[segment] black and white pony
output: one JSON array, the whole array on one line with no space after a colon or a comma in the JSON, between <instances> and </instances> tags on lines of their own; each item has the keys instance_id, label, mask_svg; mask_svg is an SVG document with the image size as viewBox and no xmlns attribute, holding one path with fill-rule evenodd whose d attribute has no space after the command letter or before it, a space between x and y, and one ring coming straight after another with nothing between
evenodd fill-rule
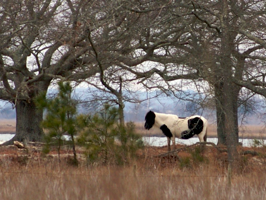
<instances>
[{"instance_id":1,"label":"black and white pony","mask_svg":"<svg viewBox=\"0 0 266 200\"><path fill-rule=\"evenodd\" d=\"M192 116L184 118L179 118L177 115L160 113L150 111L146 114L145 119L145 123L144 127L149 130L153 127L159 128L167 138L168 144L168 151L170 151L171 150L170 145L171 138L172 138L173 148L175 148L175 137L177 137L183 139L188 139L194 136L195 135L197 135L201 143L202 142L206 142L207 138L207 130L208 122L204 117L197 115Z\"/></svg>"}]
</instances>

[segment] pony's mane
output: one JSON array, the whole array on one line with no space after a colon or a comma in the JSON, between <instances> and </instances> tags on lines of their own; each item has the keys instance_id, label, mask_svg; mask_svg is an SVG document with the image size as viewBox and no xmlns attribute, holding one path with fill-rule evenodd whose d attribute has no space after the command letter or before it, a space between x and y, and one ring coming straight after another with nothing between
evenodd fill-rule
<instances>
[{"instance_id":1,"label":"pony's mane","mask_svg":"<svg viewBox=\"0 0 266 200\"><path fill-rule=\"evenodd\" d=\"M145 119L145 126L144 124L145 129L149 129L147 130L151 129L155 122L155 118L156 116L154 112L152 111L150 111L146 114Z\"/></svg>"}]
</instances>

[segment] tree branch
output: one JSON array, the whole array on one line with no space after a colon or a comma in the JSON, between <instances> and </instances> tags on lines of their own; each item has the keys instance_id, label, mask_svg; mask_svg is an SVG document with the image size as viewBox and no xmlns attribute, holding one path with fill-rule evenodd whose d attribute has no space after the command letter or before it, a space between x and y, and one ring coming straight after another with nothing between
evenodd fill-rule
<instances>
[{"instance_id":1,"label":"tree branch","mask_svg":"<svg viewBox=\"0 0 266 200\"><path fill-rule=\"evenodd\" d=\"M260 87L256 86L249 81L245 81L237 79L233 79L233 82L238 85L242 87L244 87L252 91L265 97L266 99L266 90L264 85L264 87ZM262 84L261 86L264 84L260 83Z\"/></svg>"},{"instance_id":2,"label":"tree branch","mask_svg":"<svg viewBox=\"0 0 266 200\"><path fill-rule=\"evenodd\" d=\"M104 69L98 55L98 53L95 47L91 37L91 32L89 28L87 29L88 33L88 39L92 48L93 51L95 55L95 58L98 64L100 71L100 80L103 85L109 90L112 91L110 92L116 95L116 96L119 95L118 91L117 91L114 89L109 85L108 85L104 79Z\"/></svg>"},{"instance_id":3,"label":"tree branch","mask_svg":"<svg viewBox=\"0 0 266 200\"><path fill-rule=\"evenodd\" d=\"M244 35L248 38L259 44L265 48L266 48L266 44L265 40L259 38L246 31L242 29L240 29L239 32Z\"/></svg>"}]
</instances>

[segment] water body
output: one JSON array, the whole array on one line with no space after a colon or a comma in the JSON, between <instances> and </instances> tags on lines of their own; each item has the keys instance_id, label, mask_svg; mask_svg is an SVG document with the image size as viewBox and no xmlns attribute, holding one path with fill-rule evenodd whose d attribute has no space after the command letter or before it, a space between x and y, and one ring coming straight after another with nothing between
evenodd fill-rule
<instances>
[{"instance_id":1,"label":"water body","mask_svg":"<svg viewBox=\"0 0 266 200\"><path fill-rule=\"evenodd\" d=\"M168 145L167 144L167 138L165 137L144 137L142 138L145 144L145 145L159 147ZM195 138L191 138L187 140L176 139L176 144L189 145L195 144L195 143L199 142L198 138L196 136ZM254 139L239 139L239 143L240 141L242 143L244 147L250 147L254 146ZM11 139L14 135L15 134L0 134L0 144ZM212 143L217 144L218 140L218 138L207 138L207 141ZM257 146L259 146L266 145L266 140L264 139L259 139L255 140L260 142L259 143L260 145L257 144Z\"/></svg>"},{"instance_id":2,"label":"water body","mask_svg":"<svg viewBox=\"0 0 266 200\"><path fill-rule=\"evenodd\" d=\"M168 145L167 144L167 138L165 137L143 137L143 139L144 143L150 146L154 146L159 147ZM180 139L176 139L176 144L187 145L191 145L196 143L200 141L199 140L196 136L195 138L191 138L187 140ZM239 139L239 143L240 141L242 143L244 147L250 147L254 146L254 139ZM259 147L258 146L266 145L266 140L262 139L255 139L260 143L255 146ZM218 142L218 138L207 138L207 142L211 142L215 144L219 143Z\"/></svg>"},{"instance_id":3,"label":"water body","mask_svg":"<svg viewBox=\"0 0 266 200\"><path fill-rule=\"evenodd\" d=\"M14 134L10 134L6 133L8 134L0 134L0 144L2 144L4 142L10 140L13 136L14 138Z\"/></svg>"}]
</instances>

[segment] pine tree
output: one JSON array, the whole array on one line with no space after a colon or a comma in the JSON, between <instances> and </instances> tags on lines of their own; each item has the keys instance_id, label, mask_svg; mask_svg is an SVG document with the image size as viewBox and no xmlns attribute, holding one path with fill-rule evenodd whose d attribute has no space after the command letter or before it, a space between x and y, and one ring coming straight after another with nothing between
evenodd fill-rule
<instances>
[{"instance_id":1,"label":"pine tree","mask_svg":"<svg viewBox=\"0 0 266 200\"><path fill-rule=\"evenodd\" d=\"M72 88L69 82L58 82L59 91L56 97L52 99L47 99L45 94L40 95L36 99L36 103L39 108L44 109L45 113L45 117L41 124L42 128L46 130L47 134L46 134L44 139L46 142L46 146L45 151L49 153L51 142L55 140L59 159L60 162L60 153L61 147L64 141L67 141L65 136L69 136L69 141L72 145L74 160L75 165L78 163L77 158L75 141L74 137L77 133L76 126L76 116L77 112L76 105L75 101L71 98Z\"/></svg>"}]
</instances>

